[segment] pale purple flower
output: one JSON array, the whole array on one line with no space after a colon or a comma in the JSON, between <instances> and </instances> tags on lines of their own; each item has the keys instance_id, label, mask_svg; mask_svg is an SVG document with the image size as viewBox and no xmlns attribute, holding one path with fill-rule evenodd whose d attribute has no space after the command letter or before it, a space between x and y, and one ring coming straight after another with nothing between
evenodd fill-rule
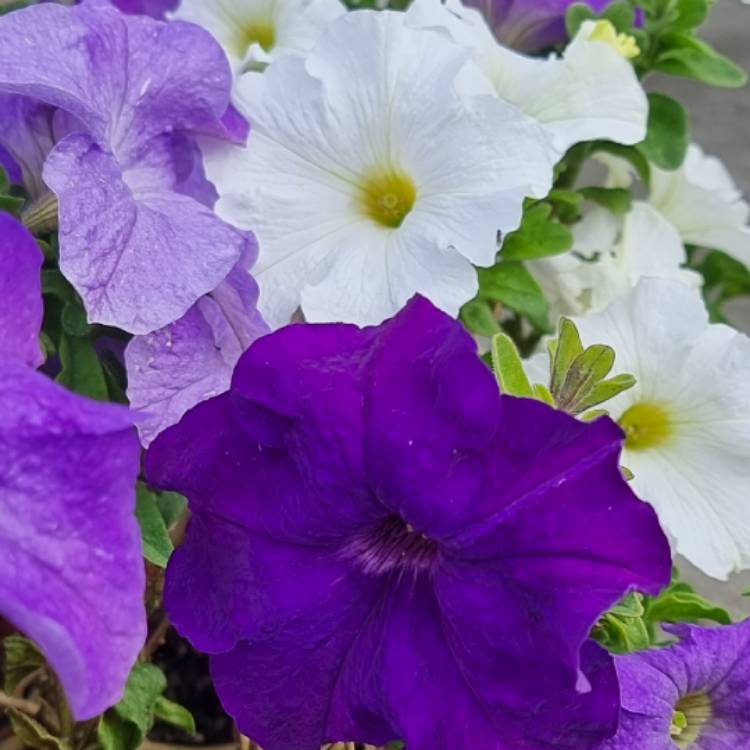
<instances>
[{"instance_id":1,"label":"pale purple flower","mask_svg":"<svg viewBox=\"0 0 750 750\"><path fill-rule=\"evenodd\" d=\"M200 299L180 320L150 334L134 337L124 353L128 376L128 397L132 408L144 416L137 425L143 446L147 446L163 430L179 421L183 414L198 403L224 392L229 388L234 367L240 356L257 337L269 331L257 310L258 288L244 266L240 263L214 292Z\"/></svg>"},{"instance_id":2,"label":"pale purple flower","mask_svg":"<svg viewBox=\"0 0 750 750\"><path fill-rule=\"evenodd\" d=\"M70 393L33 369L42 359L37 341L42 317L40 270L43 256L29 232L9 214L0 215L0 464L0 614L39 644L61 681L74 714L79 719L92 718L120 699L127 677L145 638L144 573L139 529L134 517L134 488L139 469L139 447L128 410L91 401Z\"/></svg>"},{"instance_id":3,"label":"pale purple flower","mask_svg":"<svg viewBox=\"0 0 750 750\"><path fill-rule=\"evenodd\" d=\"M159 22L144 16L124 15L104 0L87 0L75 8L43 3L0 17L0 92L23 96L66 112L62 137L47 155L41 177L59 200L60 268L81 295L91 321L113 325L134 333L148 333L178 319L202 296L216 288L248 249L248 237L219 220L208 207L181 191L178 164L185 154L184 133L229 134L222 119L228 111L231 74L222 49L205 31L191 24ZM0 139L20 164L7 135L1 134Z\"/></svg>"},{"instance_id":4,"label":"pale purple flower","mask_svg":"<svg viewBox=\"0 0 750 750\"><path fill-rule=\"evenodd\" d=\"M125 13L136 14L145 14L159 19L163 19L166 12L174 10L179 5L179 0L112 0L112 3Z\"/></svg>"},{"instance_id":5,"label":"pale purple flower","mask_svg":"<svg viewBox=\"0 0 750 750\"><path fill-rule=\"evenodd\" d=\"M196 407L155 441L146 456L146 474L156 486L178 490L189 498L192 514L186 540L169 561L165 599L171 621L196 647L210 653L212 672L220 698L243 732L267 750L313 750L326 741L345 740L380 744L402 737L410 750L501 748L524 750L584 750L614 733L620 703L610 657L586 638L600 614L632 588L655 593L670 577L670 551L652 510L633 495L617 466L623 435L608 418L586 424L536 401L501 396L491 373L477 356L473 340L456 322L417 296L397 316L378 327L361 329L345 324L293 325L257 339L237 363L230 391Z\"/></svg>"},{"instance_id":6,"label":"pale purple flower","mask_svg":"<svg viewBox=\"0 0 750 750\"><path fill-rule=\"evenodd\" d=\"M601 750L745 750L750 740L750 619L739 624L712 628L684 625L665 626L668 632L680 638L678 643L667 647L616 657L616 666L621 685L622 697L621 725L615 737L601 746Z\"/></svg>"},{"instance_id":7,"label":"pale purple flower","mask_svg":"<svg viewBox=\"0 0 750 750\"><path fill-rule=\"evenodd\" d=\"M526 52L535 52L559 43L566 41L565 15L568 7L579 0L463 0L464 4L477 8L482 11L499 41L505 45ZM613 0L586 0L586 4L596 12L600 12Z\"/></svg>"}]
</instances>

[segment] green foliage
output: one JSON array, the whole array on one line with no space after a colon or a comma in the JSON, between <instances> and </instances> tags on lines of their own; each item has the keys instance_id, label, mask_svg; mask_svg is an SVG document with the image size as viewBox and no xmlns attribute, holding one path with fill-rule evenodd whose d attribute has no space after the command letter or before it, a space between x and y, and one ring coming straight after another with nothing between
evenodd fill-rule
<instances>
[{"instance_id":1,"label":"green foliage","mask_svg":"<svg viewBox=\"0 0 750 750\"><path fill-rule=\"evenodd\" d=\"M606 6L599 15L586 3L578 2L569 6L566 13L565 22L568 36L572 39L578 32L582 24L588 20L609 20L619 33L631 33L635 18L635 11L631 4L625 0L618 0Z\"/></svg>"},{"instance_id":2,"label":"green foliage","mask_svg":"<svg viewBox=\"0 0 750 750\"><path fill-rule=\"evenodd\" d=\"M662 623L698 623L704 621L708 621L720 624L731 624L731 618L728 612L717 604L711 602L695 592L691 586L685 582L679 580L676 573L673 582L656 597L644 597L644 621L655 638L658 631L658 626Z\"/></svg>"},{"instance_id":3,"label":"green foliage","mask_svg":"<svg viewBox=\"0 0 750 750\"><path fill-rule=\"evenodd\" d=\"M587 199L600 205L606 208L611 212L617 215L623 215L630 211L632 204L632 197L629 190L622 188L586 187L581 190L581 195Z\"/></svg>"},{"instance_id":4,"label":"green foliage","mask_svg":"<svg viewBox=\"0 0 750 750\"><path fill-rule=\"evenodd\" d=\"M143 546L144 557L151 563L160 567L165 568L174 547L168 533L168 526L158 504L158 498L140 481L137 486L135 514L140 527Z\"/></svg>"},{"instance_id":5,"label":"green foliage","mask_svg":"<svg viewBox=\"0 0 750 750\"><path fill-rule=\"evenodd\" d=\"M648 123L647 138L638 146L648 160L665 170L674 170L680 167L684 160L690 140L689 124L687 111L680 103L668 96L656 93L652 93L648 95L650 105Z\"/></svg>"},{"instance_id":6,"label":"green foliage","mask_svg":"<svg viewBox=\"0 0 750 750\"><path fill-rule=\"evenodd\" d=\"M493 370L501 390L504 394L522 397L535 397L533 388L527 377L518 351L512 339L504 333L498 333L493 338L491 344L491 357Z\"/></svg>"},{"instance_id":7,"label":"green foliage","mask_svg":"<svg viewBox=\"0 0 750 750\"><path fill-rule=\"evenodd\" d=\"M24 202L23 198L14 194L14 190L9 180L7 173L4 168L0 165L0 212L6 212L18 216L22 207ZM2 14L2 10L0 10L0 15Z\"/></svg>"},{"instance_id":8,"label":"green foliage","mask_svg":"<svg viewBox=\"0 0 750 750\"><path fill-rule=\"evenodd\" d=\"M548 305L539 285L522 263L501 261L493 267L478 269L479 287L477 299L489 303L499 303L527 318L534 327L543 331L549 330Z\"/></svg>"},{"instance_id":9,"label":"green foliage","mask_svg":"<svg viewBox=\"0 0 750 750\"><path fill-rule=\"evenodd\" d=\"M712 322L726 322L723 310L725 304L730 300L738 297L750 295L750 271L744 264L721 251L710 251L692 266L704 277L703 293Z\"/></svg>"},{"instance_id":10,"label":"green foliage","mask_svg":"<svg viewBox=\"0 0 750 750\"><path fill-rule=\"evenodd\" d=\"M597 641L611 652L616 653L628 653L647 649L652 644L652 640L643 618L644 614L643 597L637 593L631 593L602 617L593 630L592 635Z\"/></svg>"},{"instance_id":11,"label":"green foliage","mask_svg":"<svg viewBox=\"0 0 750 750\"><path fill-rule=\"evenodd\" d=\"M576 327L572 321L564 317L559 321L558 337L549 343L550 367L550 378L549 389L555 406L574 415L580 415L620 394L635 385L635 378L627 374L622 374L611 378L607 378L613 367L615 359L615 352L610 346L597 344L584 348Z\"/></svg>"},{"instance_id":12,"label":"green foliage","mask_svg":"<svg viewBox=\"0 0 750 750\"><path fill-rule=\"evenodd\" d=\"M501 330L499 323L493 312L491 303L483 299L474 298L467 303L461 308L459 317L464 326L470 331L478 335L490 337Z\"/></svg>"},{"instance_id":13,"label":"green foliage","mask_svg":"<svg viewBox=\"0 0 750 750\"><path fill-rule=\"evenodd\" d=\"M166 678L159 668L151 664L139 663L134 666L128 679L123 697L118 704L105 712L100 719L97 729L98 740L104 750L137 750L158 718L190 733L194 733L194 723L188 711L162 697L166 686Z\"/></svg>"},{"instance_id":14,"label":"green foliage","mask_svg":"<svg viewBox=\"0 0 750 750\"><path fill-rule=\"evenodd\" d=\"M626 146L607 141L597 141L592 144L591 150L593 154L598 152L608 154L628 161L634 168L638 177L646 186L650 186L650 179L651 169L648 160L638 147Z\"/></svg>"},{"instance_id":15,"label":"green foliage","mask_svg":"<svg viewBox=\"0 0 750 750\"><path fill-rule=\"evenodd\" d=\"M567 251L572 247L573 239L571 231L564 225L552 220L553 206L548 202L541 201L528 208L524 213L521 225L518 230L508 234L503 243L502 250L503 260L510 261L528 260L557 254Z\"/></svg>"}]
</instances>

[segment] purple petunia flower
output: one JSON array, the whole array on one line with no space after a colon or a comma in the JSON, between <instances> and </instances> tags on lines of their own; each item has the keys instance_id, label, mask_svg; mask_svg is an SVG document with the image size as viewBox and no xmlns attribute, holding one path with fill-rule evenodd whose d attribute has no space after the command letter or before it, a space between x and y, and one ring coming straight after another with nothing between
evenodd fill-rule
<instances>
[{"instance_id":1,"label":"purple petunia flower","mask_svg":"<svg viewBox=\"0 0 750 750\"><path fill-rule=\"evenodd\" d=\"M579 0L463 0L464 4L474 7L482 11L499 41L505 45L526 52L535 52L565 41L567 37L565 25L565 17L568 7ZM602 11L612 0L585 0L587 4L597 13Z\"/></svg>"},{"instance_id":2,"label":"purple petunia flower","mask_svg":"<svg viewBox=\"0 0 750 750\"><path fill-rule=\"evenodd\" d=\"M104 0L87 0L75 8L43 3L0 17L0 93L22 96L56 109L52 130L56 143L45 159L42 177L59 201L60 268L82 297L90 320L113 325L134 333L147 333L177 320L202 296L216 288L249 249L249 238L221 221L189 190L182 189L181 174L188 173L183 160L196 149L185 148L186 133L229 134L222 119L228 111L231 74L223 51L207 32L191 24L159 22L144 16L124 15ZM0 133L0 140L20 165L25 161L13 149L21 135Z\"/></svg>"},{"instance_id":3,"label":"purple petunia flower","mask_svg":"<svg viewBox=\"0 0 750 750\"><path fill-rule=\"evenodd\" d=\"M669 647L616 657L616 667L621 682L622 698L622 712L621 725L616 736L602 745L600 750L745 750L750 740L750 619L740 624L711 628L683 625L664 626L681 641Z\"/></svg>"},{"instance_id":4,"label":"purple petunia flower","mask_svg":"<svg viewBox=\"0 0 750 750\"><path fill-rule=\"evenodd\" d=\"M40 269L43 257L31 234L10 215L0 214L0 460L0 614L38 643L61 680L76 718L91 718L119 700L128 674L145 639L144 574L139 530L134 517L134 487L139 468L139 447L128 410L91 401L70 393L33 369L43 359L37 342L42 316Z\"/></svg>"},{"instance_id":5,"label":"purple petunia flower","mask_svg":"<svg viewBox=\"0 0 750 750\"><path fill-rule=\"evenodd\" d=\"M163 19L166 12L175 10L179 3L179 0L112 0L112 3L125 13L136 14L144 14L159 19Z\"/></svg>"},{"instance_id":6,"label":"purple petunia flower","mask_svg":"<svg viewBox=\"0 0 750 750\"><path fill-rule=\"evenodd\" d=\"M536 401L500 396L492 374L477 357L473 341L459 324L417 296L394 318L373 329L341 324L290 326L258 339L237 363L230 392L199 405L154 442L146 458L146 474L155 485L187 494L193 514L185 543L170 560L165 597L172 623L200 649L211 653L212 673L221 699L242 730L267 750L309 750L333 739L377 744L403 737L411 750L512 747L516 750L584 750L615 731L619 699L610 658L586 637L600 614L633 587L654 593L670 578L670 551L652 510L633 495L618 471L622 432L606 418L587 425Z\"/></svg>"}]
</instances>

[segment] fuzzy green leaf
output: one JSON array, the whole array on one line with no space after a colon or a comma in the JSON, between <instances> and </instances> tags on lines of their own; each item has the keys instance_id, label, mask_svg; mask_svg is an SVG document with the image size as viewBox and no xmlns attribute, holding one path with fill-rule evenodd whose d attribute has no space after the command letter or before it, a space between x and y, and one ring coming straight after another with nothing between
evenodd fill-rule
<instances>
[{"instance_id":1,"label":"fuzzy green leaf","mask_svg":"<svg viewBox=\"0 0 750 750\"><path fill-rule=\"evenodd\" d=\"M167 526L157 503L156 496L143 484L139 482L137 486L136 497L136 507L135 514L140 527L143 544L143 554L148 561L164 569L174 548L168 533Z\"/></svg>"},{"instance_id":2,"label":"fuzzy green leaf","mask_svg":"<svg viewBox=\"0 0 750 750\"><path fill-rule=\"evenodd\" d=\"M540 202L525 211L520 228L507 236L502 246L502 259L506 261L528 260L562 253L570 249L573 244L573 237L569 228L551 219L552 207L548 202Z\"/></svg>"},{"instance_id":3,"label":"fuzzy green leaf","mask_svg":"<svg viewBox=\"0 0 750 750\"><path fill-rule=\"evenodd\" d=\"M522 397L534 397L534 392L524 370L520 356L512 339L504 333L498 333L493 338L491 344L491 353L493 370L500 386L501 391L505 394Z\"/></svg>"},{"instance_id":4,"label":"fuzzy green leaf","mask_svg":"<svg viewBox=\"0 0 750 750\"><path fill-rule=\"evenodd\" d=\"M680 167L684 160L690 140L690 132L687 112L681 104L671 97L656 93L648 94L650 108L649 112L647 137L638 147L649 160L664 170L674 170Z\"/></svg>"},{"instance_id":5,"label":"fuzzy green leaf","mask_svg":"<svg viewBox=\"0 0 750 750\"><path fill-rule=\"evenodd\" d=\"M548 312L548 305L541 289L535 279L520 262L501 262L493 267L478 269L479 282L480 286L478 299L500 303L526 317L538 330L549 331Z\"/></svg>"}]
</instances>

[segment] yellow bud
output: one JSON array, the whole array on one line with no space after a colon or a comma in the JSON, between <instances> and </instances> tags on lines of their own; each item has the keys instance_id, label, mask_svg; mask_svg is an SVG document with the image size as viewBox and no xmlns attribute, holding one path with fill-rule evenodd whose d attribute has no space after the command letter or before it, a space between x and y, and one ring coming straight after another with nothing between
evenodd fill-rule
<instances>
[{"instance_id":1,"label":"yellow bud","mask_svg":"<svg viewBox=\"0 0 750 750\"><path fill-rule=\"evenodd\" d=\"M588 38L593 41L601 41L606 43L613 47L620 55L627 59L632 59L636 57L640 54L640 50L634 37L623 33L618 34L615 28L611 22L607 20L601 20L596 22Z\"/></svg>"}]
</instances>

